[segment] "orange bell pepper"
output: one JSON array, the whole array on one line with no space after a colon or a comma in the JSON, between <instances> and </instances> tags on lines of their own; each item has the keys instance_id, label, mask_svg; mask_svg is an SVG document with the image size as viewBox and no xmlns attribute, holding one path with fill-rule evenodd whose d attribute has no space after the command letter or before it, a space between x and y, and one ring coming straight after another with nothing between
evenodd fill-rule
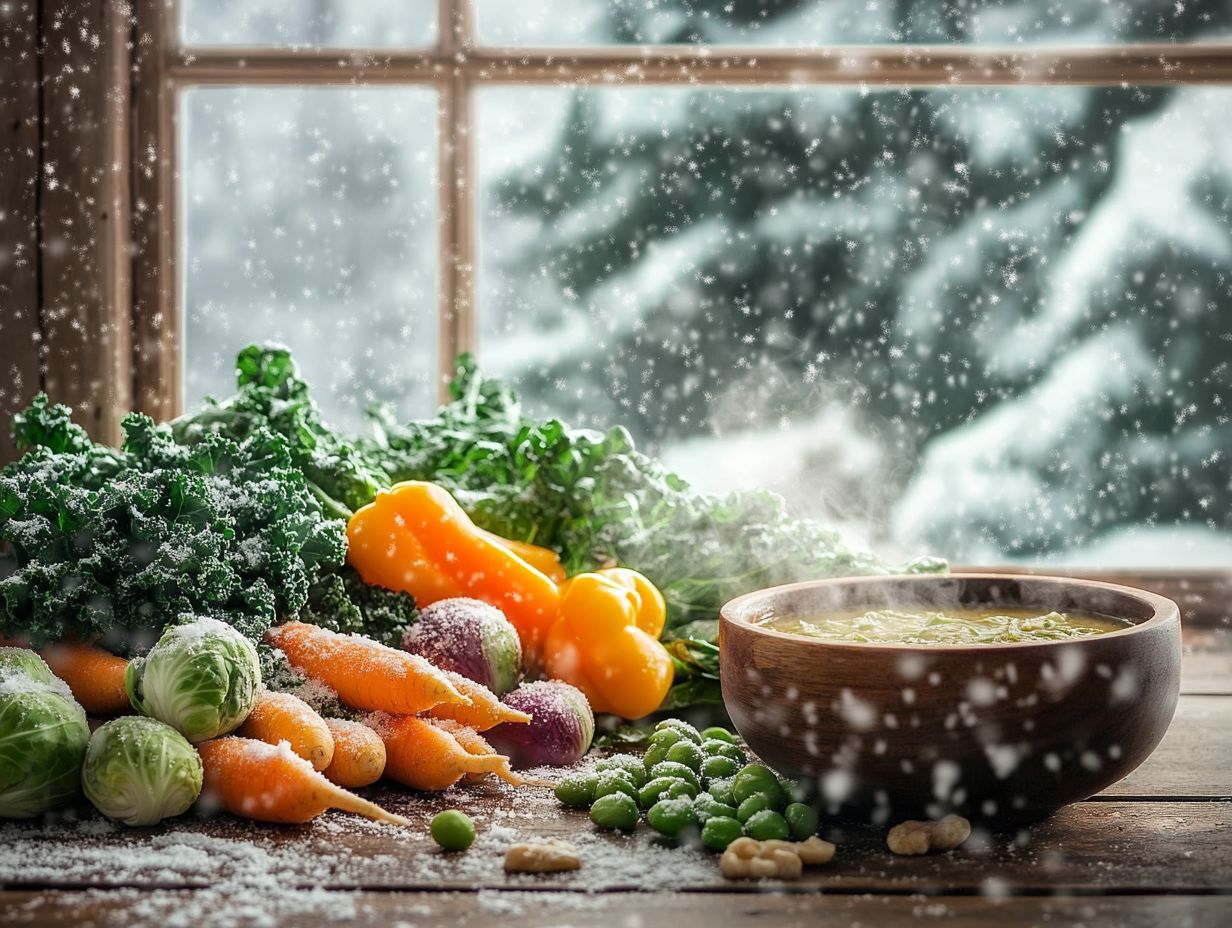
<instances>
[{"instance_id":1,"label":"orange bell pepper","mask_svg":"<svg viewBox=\"0 0 1232 928\"><path fill-rule=\"evenodd\" d=\"M484 530L477 529L494 542L506 548L548 577L556 584L565 582L566 574L557 554L549 548L509 539Z\"/></svg>"},{"instance_id":2,"label":"orange bell pepper","mask_svg":"<svg viewBox=\"0 0 1232 928\"><path fill-rule=\"evenodd\" d=\"M466 596L480 599L502 610L517 630L525 648L533 650L539 644L559 613L560 595L554 580L521 557L512 543L477 528L447 490L429 482L406 481L379 493L373 502L357 511L348 522L348 559L365 582L410 593L421 606L451 597ZM548 566L545 549L528 546Z\"/></svg>"},{"instance_id":3,"label":"orange bell pepper","mask_svg":"<svg viewBox=\"0 0 1232 928\"><path fill-rule=\"evenodd\" d=\"M543 662L549 675L573 684L585 693L594 711L613 713L629 719L641 718L659 707L673 682L673 661L658 639L665 620L665 604L661 593L641 574L621 567L571 577L561 588L559 616L549 630L543 649Z\"/></svg>"}]
</instances>

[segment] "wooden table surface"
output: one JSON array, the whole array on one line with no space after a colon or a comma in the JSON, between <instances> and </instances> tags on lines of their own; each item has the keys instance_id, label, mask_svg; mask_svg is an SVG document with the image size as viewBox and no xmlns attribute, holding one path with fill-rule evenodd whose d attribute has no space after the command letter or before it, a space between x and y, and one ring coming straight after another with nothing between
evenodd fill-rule
<instances>
[{"instance_id":1,"label":"wooden table surface","mask_svg":"<svg viewBox=\"0 0 1232 928\"><path fill-rule=\"evenodd\" d=\"M1188 616L1181 702L1170 730L1152 757L1125 780L1039 824L1001 834L978 833L956 853L918 858L895 858L884 850L884 830L832 825L827 834L840 845L835 861L794 883L729 883L721 877L713 854L661 844L643 824L629 837L597 833L582 813L562 811L547 791L478 784L428 798L390 788L374 788L371 796L423 826L407 830L377 825L334 813L304 827L256 826L228 818L182 820L162 829L126 830L91 815L50 824L0 824L0 925L134 925L187 926L372 924L398 928L463 924L558 926L720 926L755 923L771 925L886 925L946 922L959 925L1232 926L1232 633L1226 608L1209 603ZM585 864L576 874L507 876L500 865L507 845L536 836L561 836L579 845ZM458 807L474 816L482 834L473 849L458 856L439 853L426 835L426 822L437 810Z\"/></svg>"}]
</instances>

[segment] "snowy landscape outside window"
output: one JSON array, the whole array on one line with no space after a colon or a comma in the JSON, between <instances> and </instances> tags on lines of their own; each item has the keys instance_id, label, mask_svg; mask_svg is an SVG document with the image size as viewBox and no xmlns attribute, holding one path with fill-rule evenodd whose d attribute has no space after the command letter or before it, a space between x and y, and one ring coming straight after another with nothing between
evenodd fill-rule
<instances>
[{"instance_id":1,"label":"snowy landscape outside window","mask_svg":"<svg viewBox=\"0 0 1232 928\"><path fill-rule=\"evenodd\" d=\"M876 0L678 0L433 3L181 0L174 111L185 396L227 392L235 350L256 337L290 343L336 422L358 427L366 401L392 401L404 416L428 413L453 350L475 348L485 369L516 382L532 411L599 428L618 422L689 480L714 491L766 486L888 555L934 552L964 563L1061 563L1091 567L1216 566L1232 561L1232 221L1232 89L1072 76L1094 49L1129 43L1197 44L1232 39L1232 4L1143 0ZM939 55L943 78L850 78L867 65L859 46ZM987 46L1022 55L1023 80L996 79L943 55ZM1057 63L1033 71L1035 47L1059 49ZM798 68L774 64L774 50L801 49ZM739 47L728 85L713 63Z\"/></svg>"}]
</instances>

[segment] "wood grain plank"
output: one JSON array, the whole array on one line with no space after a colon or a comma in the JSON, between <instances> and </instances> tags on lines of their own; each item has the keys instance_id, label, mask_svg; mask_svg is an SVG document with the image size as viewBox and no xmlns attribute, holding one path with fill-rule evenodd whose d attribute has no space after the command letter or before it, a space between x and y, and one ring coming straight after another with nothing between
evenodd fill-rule
<instances>
[{"instance_id":1,"label":"wood grain plank","mask_svg":"<svg viewBox=\"0 0 1232 928\"><path fill-rule=\"evenodd\" d=\"M0 5L0 205L0 466L16 456L8 426L12 413L25 406L40 388L40 344L38 258L39 240L39 78L37 5L27 2Z\"/></svg>"},{"instance_id":2,"label":"wood grain plank","mask_svg":"<svg viewBox=\"0 0 1232 928\"><path fill-rule=\"evenodd\" d=\"M121 417L132 407L131 306L129 243L128 125L129 99L129 5L105 1L47 0L40 5L44 79L42 89L43 190L40 202L42 238L41 277L43 299L42 320L46 365L45 386L52 399L71 406L79 420L98 441L119 442Z\"/></svg>"},{"instance_id":3,"label":"wood grain plank","mask_svg":"<svg viewBox=\"0 0 1232 928\"><path fill-rule=\"evenodd\" d=\"M338 920L354 926L412 924L421 928L442 928L470 924L498 924L505 928L540 928L544 925L626 928L671 924L683 928L745 927L752 918L758 926L876 925L887 928L944 922L946 926L1087 926L1091 925L1152 928L1163 923L1181 928L1224 928L1232 917L1232 898L1200 896L1010 898L942 897L925 900L895 896L854 896L709 893L690 894L642 893L583 894L566 892L440 893L373 893L341 892L269 897L262 905L263 913L289 928L314 928ZM219 924L234 925L245 912L242 902L195 891L90 891L38 893L22 892L0 893L0 909L10 914L10 924L38 928L126 926L153 922L160 915L204 928Z\"/></svg>"},{"instance_id":4,"label":"wood grain plank","mask_svg":"<svg viewBox=\"0 0 1232 928\"><path fill-rule=\"evenodd\" d=\"M123 830L89 817L79 824L39 825L8 823L0 827L0 888L142 887L151 889L259 885L277 874L278 885L356 889L525 889L543 887L589 891L729 890L734 887L719 875L715 855L693 847L670 846L643 826L629 837L596 832L583 813L561 810L547 791L513 793L505 787L487 785L428 798L380 788L372 796L413 821L412 829L378 825L331 813L304 827L257 826L228 818L184 821L157 829ZM834 862L783 888L788 891L1030 894L1053 892L1232 892L1232 803L1106 802L1080 803L1035 826L1001 834L978 833L957 853L912 858L894 857L884 847L885 829L868 826L831 827L825 833L840 845ZM585 861L582 871L545 878L503 873L503 852L514 841L551 836L574 842ZM444 855L425 833L430 816L448 807L463 808L477 821L481 836L467 854Z\"/></svg>"},{"instance_id":5,"label":"wood grain plank","mask_svg":"<svg viewBox=\"0 0 1232 928\"><path fill-rule=\"evenodd\" d=\"M1232 698L1220 695L1187 695L1181 697L1171 725L1155 752L1139 767L1122 780L1103 791L1102 797L1232 797Z\"/></svg>"}]
</instances>

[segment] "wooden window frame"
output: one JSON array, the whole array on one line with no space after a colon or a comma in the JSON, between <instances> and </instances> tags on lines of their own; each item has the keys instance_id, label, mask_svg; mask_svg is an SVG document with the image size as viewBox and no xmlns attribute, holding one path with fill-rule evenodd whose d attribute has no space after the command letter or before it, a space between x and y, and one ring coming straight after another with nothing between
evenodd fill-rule
<instances>
[{"instance_id":1,"label":"wooden window frame","mask_svg":"<svg viewBox=\"0 0 1232 928\"><path fill-rule=\"evenodd\" d=\"M176 182L177 97L184 88L207 85L427 85L438 94L439 269L438 371L448 372L457 353L476 348L476 214L472 100L475 87L521 84L561 86L863 86L892 87L1016 85L1158 85L1232 82L1232 46L1163 44L1074 48L1011 48L939 46L841 46L818 48L739 48L704 46L612 46L545 48L481 46L475 39L471 0L437 0L437 43L425 50L178 47L176 0L140 0L134 157L135 241L141 244L135 264L134 395L140 408L159 419L179 414L183 363L181 287L175 272L179 249Z\"/></svg>"}]
</instances>

